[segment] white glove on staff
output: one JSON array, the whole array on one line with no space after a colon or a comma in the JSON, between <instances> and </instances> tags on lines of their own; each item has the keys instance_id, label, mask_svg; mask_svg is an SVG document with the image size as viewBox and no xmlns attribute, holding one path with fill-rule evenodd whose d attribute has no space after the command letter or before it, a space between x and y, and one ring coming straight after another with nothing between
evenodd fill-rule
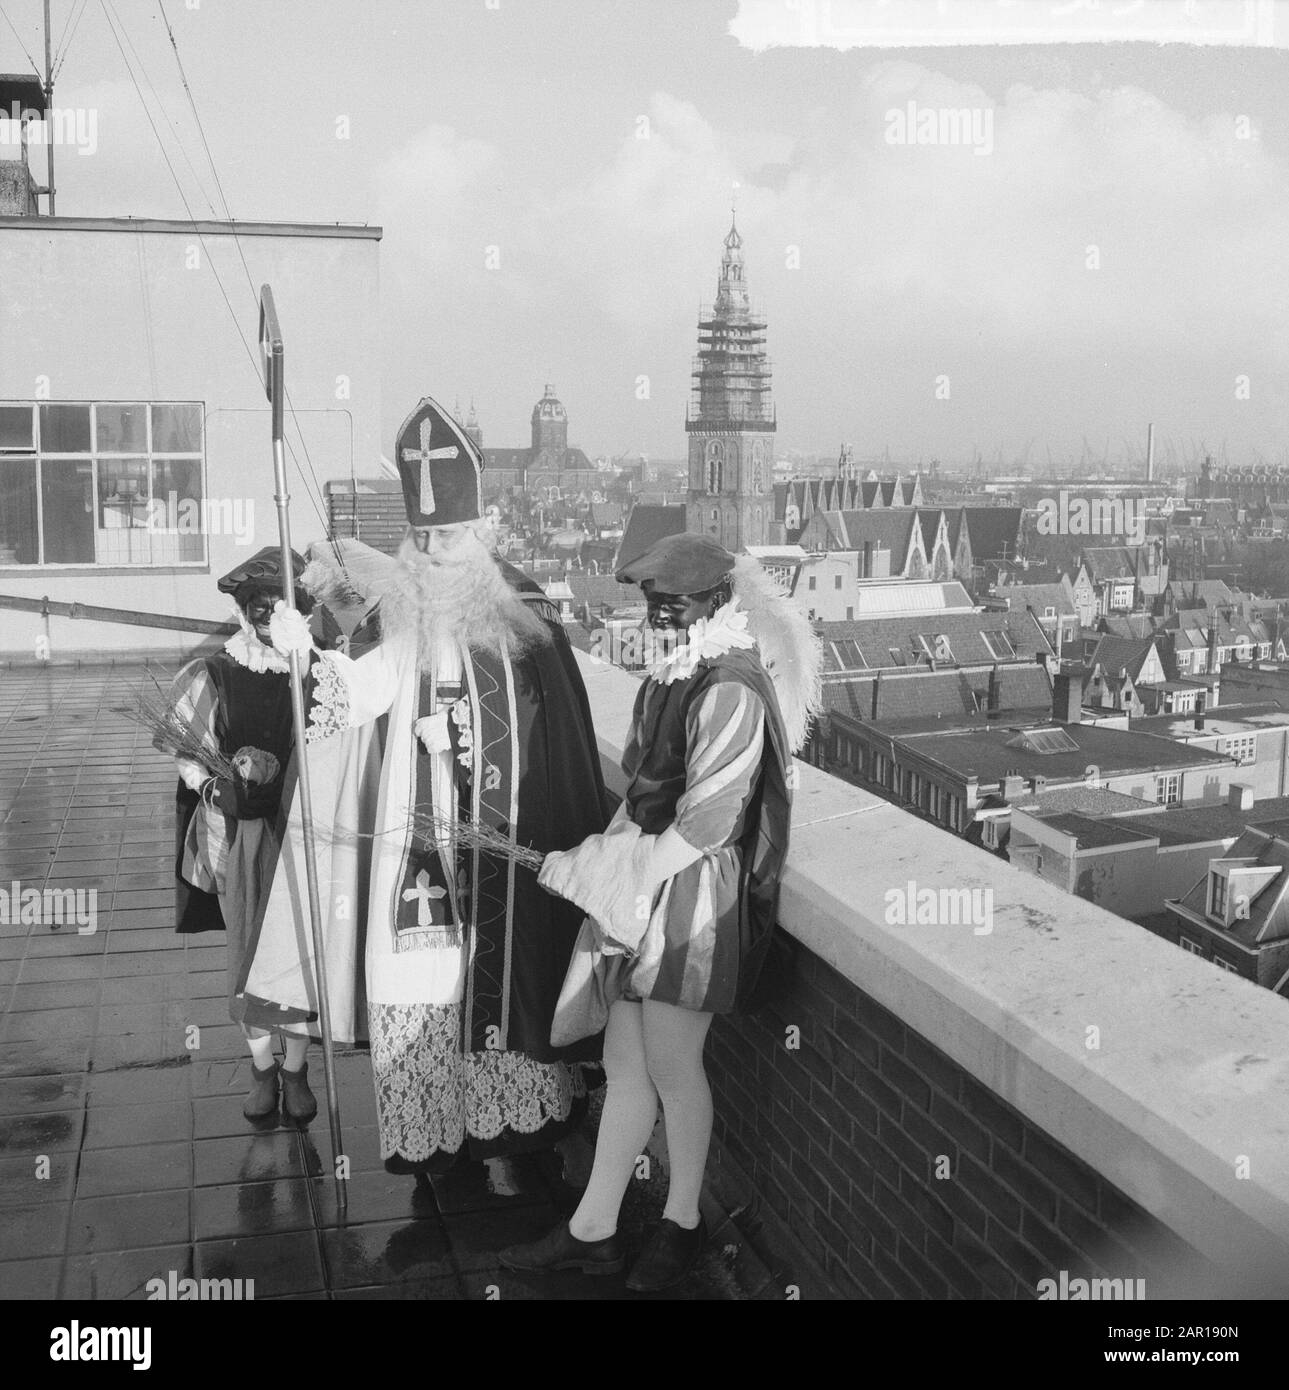
<instances>
[{"instance_id":1,"label":"white glove on staff","mask_svg":"<svg viewBox=\"0 0 1289 1390\"><path fill-rule=\"evenodd\" d=\"M303 656L313 648L313 639L306 618L294 608L287 607L284 600L277 600L270 621L270 635L274 648L283 655L299 654Z\"/></svg>"}]
</instances>

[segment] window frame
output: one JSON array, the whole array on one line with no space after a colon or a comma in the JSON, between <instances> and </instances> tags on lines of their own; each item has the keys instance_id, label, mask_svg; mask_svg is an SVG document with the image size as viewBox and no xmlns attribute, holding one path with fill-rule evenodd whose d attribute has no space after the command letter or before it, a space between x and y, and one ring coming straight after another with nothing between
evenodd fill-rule
<instances>
[{"instance_id":1,"label":"window frame","mask_svg":"<svg viewBox=\"0 0 1289 1390\"><path fill-rule=\"evenodd\" d=\"M81 399L69 400L0 400L0 407L31 407L33 448L0 448L0 467L19 459L32 465L36 506L36 560L26 564L0 564L0 575L17 576L46 573L122 571L144 573L176 570L198 572L209 569L210 560L209 536L204 522L209 501L209 474L207 454L207 403L194 399ZM195 559L150 558L145 563L115 557L100 558L99 532L103 531L100 465L132 461L142 460L146 464L150 507L158 465L164 462L197 463L203 521L195 533L201 540L201 555ZM46 561L44 462L88 464L94 555L88 560ZM84 407L88 412L88 450L74 451L42 448L42 407ZM99 409L124 406L142 406L145 426L142 450L99 449ZM154 446L154 410L158 407L191 407L198 413L198 450L157 450ZM151 536L173 534L146 526L121 529L142 531Z\"/></svg>"}]
</instances>

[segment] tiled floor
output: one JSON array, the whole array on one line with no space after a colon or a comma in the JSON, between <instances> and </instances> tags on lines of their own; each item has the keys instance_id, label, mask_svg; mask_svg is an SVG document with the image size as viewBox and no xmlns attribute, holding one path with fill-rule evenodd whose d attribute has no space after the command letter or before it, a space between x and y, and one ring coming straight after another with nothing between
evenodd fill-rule
<instances>
[{"instance_id":1,"label":"tiled floor","mask_svg":"<svg viewBox=\"0 0 1289 1390\"><path fill-rule=\"evenodd\" d=\"M380 1161L369 1062L361 1051L340 1052L337 1067L344 1144L352 1166L346 1210L339 1212L325 1115L303 1131L278 1118L251 1126L240 1113L250 1074L241 1035L226 1016L223 936L174 934L172 862L174 772L141 730L119 712L143 676L142 667L10 668L0 680L0 887L96 890L97 930L8 920L0 932L0 1298L140 1298L153 1277L253 1278L256 1298L625 1298L622 1277L520 1276L499 1269L496 1249L540 1234L575 1200L553 1155L465 1168L423 1184L386 1174ZM731 1272L730 1230L717 1230L701 1268L671 1295L691 1300L749 1297ZM624 1212L623 1235L633 1249L656 1206L656 1193L635 1187ZM314 1048L310 1070L321 1100L321 1057Z\"/></svg>"}]
</instances>

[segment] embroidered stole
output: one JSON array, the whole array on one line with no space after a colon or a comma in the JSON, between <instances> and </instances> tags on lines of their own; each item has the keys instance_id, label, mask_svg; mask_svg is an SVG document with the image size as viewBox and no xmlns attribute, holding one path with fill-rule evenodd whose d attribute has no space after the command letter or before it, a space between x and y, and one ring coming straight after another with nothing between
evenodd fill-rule
<instances>
[{"instance_id":1,"label":"embroidered stole","mask_svg":"<svg viewBox=\"0 0 1289 1390\"><path fill-rule=\"evenodd\" d=\"M460 844L442 828L444 820L476 822L506 835L515 844L520 774L514 668L508 655L470 650L461 652L459 683L438 678L450 674L441 660L420 672L417 717L449 711L450 752L430 754L413 734L412 804L421 820L407 831L393 910L397 950L464 947L467 952L463 1020L467 1039L477 1032L482 1046L505 1049L509 1020L515 878L515 862Z\"/></svg>"}]
</instances>

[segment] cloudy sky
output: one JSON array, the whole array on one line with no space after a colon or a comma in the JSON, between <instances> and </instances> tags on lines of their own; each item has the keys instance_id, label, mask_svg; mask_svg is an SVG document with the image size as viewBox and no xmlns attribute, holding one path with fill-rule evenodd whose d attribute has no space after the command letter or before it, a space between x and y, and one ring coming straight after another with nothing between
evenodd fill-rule
<instances>
[{"instance_id":1,"label":"cloudy sky","mask_svg":"<svg viewBox=\"0 0 1289 1390\"><path fill-rule=\"evenodd\" d=\"M382 224L382 406L388 435L420 394L476 401L489 445L526 444L530 406L551 380L569 409L572 441L592 455L641 450L658 459L684 456L683 416L699 301L711 299L735 183L753 293L769 317L781 449L834 455L843 439L861 456L916 460L1064 460L1141 450L1148 419L1182 457L1203 442L1235 461L1289 460L1289 50L1138 44L875 48L778 47L759 52L730 33L738 0L253 0L165 0L228 203L239 218ZM90 0L58 76L57 103L99 110L99 153L59 165L60 214L183 216L185 212L98 1ZM109 0L165 113L160 126L194 212L211 214L178 140L209 191L211 180L155 0ZM892 116L913 110L974 109L991 147L896 143ZM0 0L32 54L40 44L39 0ZM11 31L0 24L0 70L26 66ZM53 0L55 42L73 14L72 0Z\"/></svg>"}]
</instances>

